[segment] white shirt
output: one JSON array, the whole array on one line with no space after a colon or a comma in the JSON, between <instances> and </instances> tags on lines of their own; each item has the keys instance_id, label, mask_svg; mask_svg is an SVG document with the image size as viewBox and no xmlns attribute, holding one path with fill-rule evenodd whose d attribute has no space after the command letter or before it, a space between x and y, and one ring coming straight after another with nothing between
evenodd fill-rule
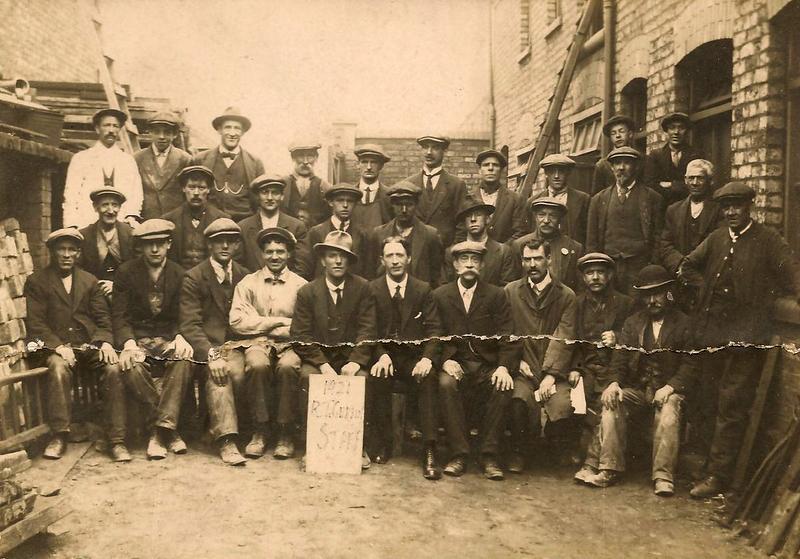
<instances>
[{"instance_id":1,"label":"white shirt","mask_svg":"<svg viewBox=\"0 0 800 559\"><path fill-rule=\"evenodd\" d=\"M338 230L342 230L341 224L344 223L343 231L348 232L350 223L349 219L347 222L343 222L337 217L338 216L332 215L330 219L334 229Z\"/></svg>"},{"instance_id":2,"label":"white shirt","mask_svg":"<svg viewBox=\"0 0 800 559\"><path fill-rule=\"evenodd\" d=\"M259 210L260 222L261 220L262 229L278 227L278 221L280 214L279 210L275 212L274 216L270 217L265 216L263 212Z\"/></svg>"},{"instance_id":3,"label":"white shirt","mask_svg":"<svg viewBox=\"0 0 800 559\"><path fill-rule=\"evenodd\" d=\"M458 288L461 296L464 307L467 313L469 312L474 293L477 285L477 281L469 288L464 287L459 279L457 283Z\"/></svg>"},{"instance_id":4,"label":"white shirt","mask_svg":"<svg viewBox=\"0 0 800 559\"><path fill-rule=\"evenodd\" d=\"M238 144L233 150L229 150L220 145L218 149L220 154L227 153L232 153L238 156L241 152L241 148ZM229 158L223 157L222 160L228 169L234 162L237 158Z\"/></svg>"},{"instance_id":5,"label":"white shirt","mask_svg":"<svg viewBox=\"0 0 800 559\"><path fill-rule=\"evenodd\" d=\"M729 234L734 243L736 240L748 230L751 228L753 222L752 219L751 219L747 226L744 227L738 234L733 231L733 230L729 228Z\"/></svg>"},{"instance_id":6,"label":"white shirt","mask_svg":"<svg viewBox=\"0 0 800 559\"><path fill-rule=\"evenodd\" d=\"M480 189L481 196L484 203L494 206L496 206L497 197L498 197L499 188L492 193L489 193L482 189Z\"/></svg>"},{"instance_id":7,"label":"white shirt","mask_svg":"<svg viewBox=\"0 0 800 559\"><path fill-rule=\"evenodd\" d=\"M128 215L140 215L142 207L143 197L142 185L138 167L133 157L115 146L107 149L99 140L95 145L74 155L69 164L64 190L63 217L64 226L86 227L97 220L97 215L94 210L89 195L92 191L104 187L104 176L109 176L113 173L114 188L126 195L126 202L121 206L120 219Z\"/></svg>"},{"instance_id":8,"label":"white shirt","mask_svg":"<svg viewBox=\"0 0 800 559\"><path fill-rule=\"evenodd\" d=\"M624 192L626 199L629 197L632 190L636 184L636 181L633 181L629 186L625 187L623 186L618 183L616 185L618 195L620 191L620 190Z\"/></svg>"},{"instance_id":9,"label":"white shirt","mask_svg":"<svg viewBox=\"0 0 800 559\"><path fill-rule=\"evenodd\" d=\"M704 201L694 202L690 200L690 213L692 218L695 219L701 214L704 207Z\"/></svg>"},{"instance_id":10,"label":"white shirt","mask_svg":"<svg viewBox=\"0 0 800 559\"><path fill-rule=\"evenodd\" d=\"M529 278L528 281L529 285L537 295L541 294L546 287L552 283L552 279L548 271L543 279L538 283L533 283Z\"/></svg>"},{"instance_id":11,"label":"white shirt","mask_svg":"<svg viewBox=\"0 0 800 559\"><path fill-rule=\"evenodd\" d=\"M61 278L62 283L67 294L70 294L72 289L73 281L73 275L71 272L68 276L64 277Z\"/></svg>"},{"instance_id":12,"label":"white shirt","mask_svg":"<svg viewBox=\"0 0 800 559\"><path fill-rule=\"evenodd\" d=\"M345 285L344 281L338 286L333 284L326 278L325 282L330 294L332 300L335 304L337 301L337 290L341 290L339 292L340 298L343 297L343 293Z\"/></svg>"},{"instance_id":13,"label":"white shirt","mask_svg":"<svg viewBox=\"0 0 800 559\"><path fill-rule=\"evenodd\" d=\"M408 280L408 274L399 282L394 281L387 273L386 279L390 297L394 297L396 290L399 285L400 289L400 294L402 298L406 298L405 297L406 288Z\"/></svg>"},{"instance_id":14,"label":"white shirt","mask_svg":"<svg viewBox=\"0 0 800 559\"><path fill-rule=\"evenodd\" d=\"M367 204L369 199L369 203L375 202L379 185L377 179L373 184L368 184L361 180L358 187L362 193L362 204Z\"/></svg>"},{"instance_id":15,"label":"white shirt","mask_svg":"<svg viewBox=\"0 0 800 559\"><path fill-rule=\"evenodd\" d=\"M228 277L232 282L232 261L229 261L223 269L223 266L213 258L210 258L211 267L215 274L218 283L222 284L226 278L226 272Z\"/></svg>"},{"instance_id":16,"label":"white shirt","mask_svg":"<svg viewBox=\"0 0 800 559\"><path fill-rule=\"evenodd\" d=\"M440 166L434 169L429 170L423 166L423 189L427 187L427 183L428 179L427 175L435 175L431 177L432 189L433 187L434 191L437 186L443 170L443 168L440 164Z\"/></svg>"},{"instance_id":17,"label":"white shirt","mask_svg":"<svg viewBox=\"0 0 800 559\"><path fill-rule=\"evenodd\" d=\"M659 338L661 327L662 329L664 319L663 318L659 320L652 320L651 322L654 339L657 342Z\"/></svg>"},{"instance_id":18,"label":"white shirt","mask_svg":"<svg viewBox=\"0 0 800 559\"><path fill-rule=\"evenodd\" d=\"M229 318L230 324L234 332L247 336L262 335L269 330L267 337L273 339L289 340L289 327L280 327L276 329L270 329L277 317L285 321L293 317L297 294L300 288L308 282L285 267L277 277L265 267L246 276L237 285L234 292Z\"/></svg>"},{"instance_id":19,"label":"white shirt","mask_svg":"<svg viewBox=\"0 0 800 559\"><path fill-rule=\"evenodd\" d=\"M566 205L567 203L568 192L566 188L562 191L558 193L554 193L549 187L548 189L548 196Z\"/></svg>"},{"instance_id":20,"label":"white shirt","mask_svg":"<svg viewBox=\"0 0 800 559\"><path fill-rule=\"evenodd\" d=\"M166 161L170 153L172 148L172 144L168 145L168 146L163 152L159 152L157 147L155 143L152 143L151 146L157 163L159 167L162 167Z\"/></svg>"}]
</instances>

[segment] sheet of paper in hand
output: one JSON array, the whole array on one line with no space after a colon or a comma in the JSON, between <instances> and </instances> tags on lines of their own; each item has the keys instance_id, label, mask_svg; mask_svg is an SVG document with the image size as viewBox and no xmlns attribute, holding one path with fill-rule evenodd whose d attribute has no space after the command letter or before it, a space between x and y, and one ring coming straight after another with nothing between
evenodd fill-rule
<instances>
[{"instance_id":1,"label":"sheet of paper in hand","mask_svg":"<svg viewBox=\"0 0 800 559\"><path fill-rule=\"evenodd\" d=\"M361 472L365 395L365 377L311 375L309 379L309 400L307 424L307 438L306 471L316 473L346 473L357 474Z\"/></svg>"}]
</instances>

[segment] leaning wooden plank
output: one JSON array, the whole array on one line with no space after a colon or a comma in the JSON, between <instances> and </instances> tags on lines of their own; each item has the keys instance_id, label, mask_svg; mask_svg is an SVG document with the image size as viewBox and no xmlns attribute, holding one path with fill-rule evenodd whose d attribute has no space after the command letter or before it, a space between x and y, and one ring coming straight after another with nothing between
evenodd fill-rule
<instances>
[{"instance_id":1,"label":"leaning wooden plank","mask_svg":"<svg viewBox=\"0 0 800 559\"><path fill-rule=\"evenodd\" d=\"M793 520L800 502L800 493L792 491L787 491L779 500L777 505L772 515L756 545L756 547L769 555L781 547L786 529Z\"/></svg>"},{"instance_id":2,"label":"leaning wooden plank","mask_svg":"<svg viewBox=\"0 0 800 559\"><path fill-rule=\"evenodd\" d=\"M50 525L70 513L72 509L62 500L46 500L38 499L32 512L21 521L10 526L0 533L0 555L8 552L33 536L43 531Z\"/></svg>"},{"instance_id":3,"label":"leaning wooden plank","mask_svg":"<svg viewBox=\"0 0 800 559\"><path fill-rule=\"evenodd\" d=\"M778 557L782 559L786 559L796 557L800 548L800 514L796 514L793 522L787 527L787 539L781 552Z\"/></svg>"},{"instance_id":4,"label":"leaning wooden plank","mask_svg":"<svg viewBox=\"0 0 800 559\"><path fill-rule=\"evenodd\" d=\"M25 444L39 437L49 433L49 426L45 424L46 425L40 425L12 436L4 440L0 441L0 452L5 452L22 448Z\"/></svg>"}]
</instances>

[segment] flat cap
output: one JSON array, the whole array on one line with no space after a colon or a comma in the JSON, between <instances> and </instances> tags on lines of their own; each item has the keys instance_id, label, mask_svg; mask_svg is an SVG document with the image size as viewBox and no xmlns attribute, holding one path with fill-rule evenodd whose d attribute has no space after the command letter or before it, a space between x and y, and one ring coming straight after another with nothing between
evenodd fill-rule
<instances>
[{"instance_id":1,"label":"flat cap","mask_svg":"<svg viewBox=\"0 0 800 559\"><path fill-rule=\"evenodd\" d=\"M355 147L354 152L357 158L359 158L370 155L379 158L385 163L390 161L391 159L383 150L382 146L375 144L364 144Z\"/></svg>"},{"instance_id":2,"label":"flat cap","mask_svg":"<svg viewBox=\"0 0 800 559\"><path fill-rule=\"evenodd\" d=\"M578 259L577 264L578 269L581 270L585 267L592 264L604 264L611 268L615 268L615 262L611 257L603 253L597 252L591 252L593 253L588 253Z\"/></svg>"},{"instance_id":3,"label":"flat cap","mask_svg":"<svg viewBox=\"0 0 800 559\"><path fill-rule=\"evenodd\" d=\"M46 239L46 246L51 247L54 243L60 239L72 239L80 245L84 242L84 237L76 227L66 227L51 232Z\"/></svg>"},{"instance_id":4,"label":"flat cap","mask_svg":"<svg viewBox=\"0 0 800 559\"><path fill-rule=\"evenodd\" d=\"M94 126L97 126L102 118L102 117L107 116L113 116L117 118L120 124L124 124L128 118L127 114L120 110L109 107L101 109L94 113L92 117L92 122Z\"/></svg>"},{"instance_id":5,"label":"flat cap","mask_svg":"<svg viewBox=\"0 0 800 559\"><path fill-rule=\"evenodd\" d=\"M563 154L559 153L555 153L547 156L541 160L540 167L544 168L552 166L575 167L576 163L573 159Z\"/></svg>"},{"instance_id":6,"label":"flat cap","mask_svg":"<svg viewBox=\"0 0 800 559\"><path fill-rule=\"evenodd\" d=\"M487 149L489 150L484 150L477 154L476 159L476 164L481 165L484 160L489 157L494 157L498 159L502 167L507 166L507 159L500 151L492 149Z\"/></svg>"},{"instance_id":7,"label":"flat cap","mask_svg":"<svg viewBox=\"0 0 800 559\"><path fill-rule=\"evenodd\" d=\"M626 115L621 114L617 114L608 119L603 126L602 131L604 135L608 137L610 133L610 129L614 126L620 124L625 124L632 132L635 128L635 124L632 118Z\"/></svg>"},{"instance_id":8,"label":"flat cap","mask_svg":"<svg viewBox=\"0 0 800 559\"><path fill-rule=\"evenodd\" d=\"M190 165L183 168L178 175L178 181L182 184L187 180L190 175L195 174L201 174L210 180L212 185L215 184L215 178L213 173L208 167L201 165Z\"/></svg>"},{"instance_id":9,"label":"flat cap","mask_svg":"<svg viewBox=\"0 0 800 559\"><path fill-rule=\"evenodd\" d=\"M530 211L534 211L541 208L552 208L561 210L564 215L568 209L566 205L562 202L554 198L550 197L538 197L540 198L533 199L530 203Z\"/></svg>"},{"instance_id":10,"label":"flat cap","mask_svg":"<svg viewBox=\"0 0 800 559\"><path fill-rule=\"evenodd\" d=\"M300 141L291 143L288 147L288 151L292 154L298 151L313 151L317 152L322 146L318 143L310 141Z\"/></svg>"},{"instance_id":11,"label":"flat cap","mask_svg":"<svg viewBox=\"0 0 800 559\"><path fill-rule=\"evenodd\" d=\"M387 193L390 199L394 199L408 197L416 198L420 196L422 191L421 187L411 182L404 179L392 185L387 188Z\"/></svg>"},{"instance_id":12,"label":"flat cap","mask_svg":"<svg viewBox=\"0 0 800 559\"><path fill-rule=\"evenodd\" d=\"M476 254L483 256L486 252L486 246L482 243L471 241L462 241L452 246L451 253L454 258L461 254L469 253Z\"/></svg>"},{"instance_id":13,"label":"flat cap","mask_svg":"<svg viewBox=\"0 0 800 559\"><path fill-rule=\"evenodd\" d=\"M684 123L687 127L691 127L692 123L688 114L681 112L672 112L665 116L661 121L660 125L662 130L666 131L667 127L671 124L675 122L680 122Z\"/></svg>"},{"instance_id":14,"label":"flat cap","mask_svg":"<svg viewBox=\"0 0 800 559\"><path fill-rule=\"evenodd\" d=\"M353 241L351 235L345 231L333 230L327 234L323 242L317 243L312 247L315 253L328 248L338 250L348 255L353 263L358 260L358 256L353 250Z\"/></svg>"},{"instance_id":15,"label":"flat cap","mask_svg":"<svg viewBox=\"0 0 800 559\"><path fill-rule=\"evenodd\" d=\"M471 213L475 211L484 211L489 215L493 214L495 210L495 206L474 199L469 196L462 205L455 217L456 222L458 222Z\"/></svg>"},{"instance_id":16,"label":"flat cap","mask_svg":"<svg viewBox=\"0 0 800 559\"><path fill-rule=\"evenodd\" d=\"M623 146L618 148L613 149L607 156L607 160L610 161L617 158L628 158L636 160L641 160L641 155L639 151L629 146Z\"/></svg>"},{"instance_id":17,"label":"flat cap","mask_svg":"<svg viewBox=\"0 0 800 559\"><path fill-rule=\"evenodd\" d=\"M178 127L179 123L177 116L172 113L168 112L160 112L151 117L148 121L148 125L151 126L160 124L176 128Z\"/></svg>"},{"instance_id":18,"label":"flat cap","mask_svg":"<svg viewBox=\"0 0 800 559\"><path fill-rule=\"evenodd\" d=\"M252 124L249 118L243 115L241 111L238 107L231 106L226 108L223 113L212 120L212 124L213 128L218 130L225 121L232 120L238 122L242 125L243 132L247 132L251 127Z\"/></svg>"},{"instance_id":19,"label":"flat cap","mask_svg":"<svg viewBox=\"0 0 800 559\"><path fill-rule=\"evenodd\" d=\"M634 284L634 289L641 292L658 289L672 284L675 280L665 268L659 265L651 264L643 268L640 272Z\"/></svg>"},{"instance_id":20,"label":"flat cap","mask_svg":"<svg viewBox=\"0 0 800 559\"><path fill-rule=\"evenodd\" d=\"M241 229L239 225L230 218L218 218L210 223L204 230L203 234L208 239L218 236L225 235L241 235Z\"/></svg>"},{"instance_id":21,"label":"flat cap","mask_svg":"<svg viewBox=\"0 0 800 559\"><path fill-rule=\"evenodd\" d=\"M121 204L125 202L126 198L124 194L120 191L113 188L99 188L101 189L96 189L90 192L90 199L93 203L98 201L100 198L108 196L115 197Z\"/></svg>"},{"instance_id":22,"label":"flat cap","mask_svg":"<svg viewBox=\"0 0 800 559\"><path fill-rule=\"evenodd\" d=\"M348 194L360 200L362 196L361 190L357 187L348 183L338 183L327 188L324 193L325 199L330 199L335 196L341 194Z\"/></svg>"},{"instance_id":23,"label":"flat cap","mask_svg":"<svg viewBox=\"0 0 800 559\"><path fill-rule=\"evenodd\" d=\"M755 196L755 191L748 185L740 181L732 181L715 191L713 195L713 199L719 201L726 199L733 199L752 200Z\"/></svg>"},{"instance_id":24,"label":"flat cap","mask_svg":"<svg viewBox=\"0 0 800 559\"><path fill-rule=\"evenodd\" d=\"M269 174L263 174L257 177L250 183L249 187L251 191L259 191L263 188L270 186L278 187L282 190L284 190L286 186L286 181L284 177L275 173Z\"/></svg>"},{"instance_id":25,"label":"flat cap","mask_svg":"<svg viewBox=\"0 0 800 559\"><path fill-rule=\"evenodd\" d=\"M257 243L259 247L263 247L270 239L274 239L286 243L290 250L294 248L297 242L296 237L287 229L280 227L270 227L261 230L257 236Z\"/></svg>"},{"instance_id":26,"label":"flat cap","mask_svg":"<svg viewBox=\"0 0 800 559\"><path fill-rule=\"evenodd\" d=\"M146 220L135 227L132 234L134 239L142 241L149 240L165 239L170 238L175 227L171 221L158 218Z\"/></svg>"},{"instance_id":27,"label":"flat cap","mask_svg":"<svg viewBox=\"0 0 800 559\"><path fill-rule=\"evenodd\" d=\"M417 138L416 142L422 147L426 142L431 142L437 144L443 145L445 149L449 147L450 143L450 139L444 136L426 135Z\"/></svg>"}]
</instances>

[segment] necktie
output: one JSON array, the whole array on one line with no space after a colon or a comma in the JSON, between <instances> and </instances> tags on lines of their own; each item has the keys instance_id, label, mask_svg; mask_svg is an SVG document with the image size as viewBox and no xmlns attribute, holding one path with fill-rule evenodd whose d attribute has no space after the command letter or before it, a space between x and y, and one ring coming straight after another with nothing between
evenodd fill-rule
<instances>
[{"instance_id":1,"label":"necktie","mask_svg":"<svg viewBox=\"0 0 800 559\"><path fill-rule=\"evenodd\" d=\"M401 289L400 285L397 285L392 298L392 312L390 333L395 336L399 331L401 311L401 306L403 298L401 293Z\"/></svg>"},{"instance_id":2,"label":"necktie","mask_svg":"<svg viewBox=\"0 0 800 559\"><path fill-rule=\"evenodd\" d=\"M344 232L346 232L346 227L347 229L348 222L341 221L340 224L339 231Z\"/></svg>"},{"instance_id":3,"label":"necktie","mask_svg":"<svg viewBox=\"0 0 800 559\"><path fill-rule=\"evenodd\" d=\"M618 196L621 203L624 204L628 197L629 191L628 189L622 187L618 187Z\"/></svg>"},{"instance_id":4,"label":"necktie","mask_svg":"<svg viewBox=\"0 0 800 559\"><path fill-rule=\"evenodd\" d=\"M233 160L237 157L237 154L232 152L224 151L221 153L221 157Z\"/></svg>"},{"instance_id":5,"label":"necktie","mask_svg":"<svg viewBox=\"0 0 800 559\"><path fill-rule=\"evenodd\" d=\"M372 190L371 188L367 188L365 189L364 198L364 204L367 205L371 204L372 200Z\"/></svg>"},{"instance_id":6,"label":"necktie","mask_svg":"<svg viewBox=\"0 0 800 559\"><path fill-rule=\"evenodd\" d=\"M671 153L671 157L673 165L673 166L678 167L680 160L681 156L681 152L679 151L672 151Z\"/></svg>"},{"instance_id":7,"label":"necktie","mask_svg":"<svg viewBox=\"0 0 800 559\"><path fill-rule=\"evenodd\" d=\"M337 288L333 291L335 291L335 298L334 303L337 308L340 304L341 300L342 288Z\"/></svg>"},{"instance_id":8,"label":"necktie","mask_svg":"<svg viewBox=\"0 0 800 559\"><path fill-rule=\"evenodd\" d=\"M226 269L225 272L224 280L223 281L223 285L227 286L231 286L231 282L230 271Z\"/></svg>"},{"instance_id":9,"label":"necktie","mask_svg":"<svg viewBox=\"0 0 800 559\"><path fill-rule=\"evenodd\" d=\"M426 177L426 194L430 194L429 195L433 193L433 186L432 177L437 176L441 173L439 172L431 174L427 173L424 173Z\"/></svg>"}]
</instances>

